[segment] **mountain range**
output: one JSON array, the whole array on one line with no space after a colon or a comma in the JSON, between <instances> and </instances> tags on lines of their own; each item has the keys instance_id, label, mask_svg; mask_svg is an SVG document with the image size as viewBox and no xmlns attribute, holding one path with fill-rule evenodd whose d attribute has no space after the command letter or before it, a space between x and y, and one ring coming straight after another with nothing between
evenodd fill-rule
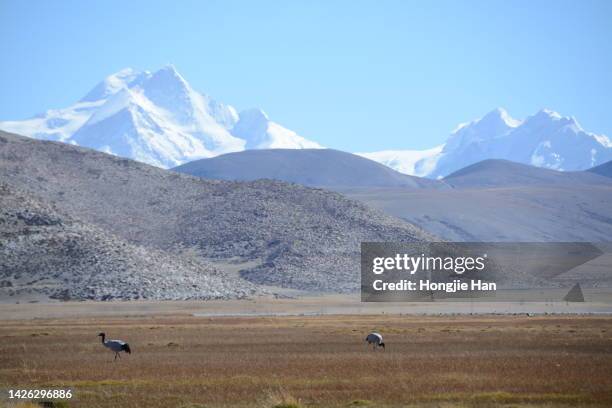
<instances>
[{"instance_id":1,"label":"mountain range","mask_svg":"<svg viewBox=\"0 0 612 408\"><path fill-rule=\"evenodd\" d=\"M54 109L26 120L0 122L0 129L38 139L58 141L90 148L164 168L172 168L190 161L248 149L285 149L322 148L320 144L307 139L269 119L265 112L258 108L241 111L195 90L171 64L154 72L125 69L107 77L76 103L64 109ZM451 134L445 143L425 150L384 150L359 154L405 174L436 179L446 176L466 166L488 159L503 159L534 166L564 171L584 170L612 160L612 143L608 137L585 131L574 117L565 117L546 108L523 120L514 119L503 108L497 108L479 119L459 125Z\"/></svg>"},{"instance_id":2,"label":"mountain range","mask_svg":"<svg viewBox=\"0 0 612 408\"><path fill-rule=\"evenodd\" d=\"M410 224L331 191L271 180L240 182L201 179L69 144L37 140L0 131L0 302L5 294L12 300L27 295L79 299L186 299L237 298L285 289L339 292L357 291L359 284L359 253L361 241L422 241L434 239L431 235Z\"/></svg>"},{"instance_id":3,"label":"mountain range","mask_svg":"<svg viewBox=\"0 0 612 408\"><path fill-rule=\"evenodd\" d=\"M445 144L423 151L383 151L358 155L322 147L271 121L261 109L239 111L194 90L172 65L153 72L126 69L106 78L75 104L65 109L52 110L25 121L0 122L1 127L30 137L0 131L0 301L43 299L228 299L273 293L283 296L291 291L353 292L359 288L359 246L364 241L416 242L438 241L609 241L612 234L611 144L609 138L584 131L576 120L545 109L520 122L501 108L457 128ZM593 286L604 281L591 278Z\"/></svg>"},{"instance_id":4,"label":"mountain range","mask_svg":"<svg viewBox=\"0 0 612 408\"><path fill-rule=\"evenodd\" d=\"M210 179L233 180L273 179L331 189L416 225L440 238L452 241L553 241L608 241L612 235L612 179L605 176L611 162L594 168L589 171L559 171L498 159L490 159L469 165L439 180L434 180L401 174L362 157L329 149L284 150L285 149L237 152L200 160L177 167L176 171Z\"/></svg>"},{"instance_id":5,"label":"mountain range","mask_svg":"<svg viewBox=\"0 0 612 408\"><path fill-rule=\"evenodd\" d=\"M491 159L474 164L451 174L441 180L450 188L442 189L411 189L401 188L339 190L346 196L405 220L445 240L456 241L501 242L609 242L612 235L612 179L589 171L563 172L503 160Z\"/></svg>"},{"instance_id":6,"label":"mountain range","mask_svg":"<svg viewBox=\"0 0 612 408\"><path fill-rule=\"evenodd\" d=\"M260 177L293 161L299 169L315 168L320 161L338 163L321 169L310 182L317 186L327 181L336 192L270 179L235 181L206 179L171 171L69 144L33 139L0 132L0 301L56 299L229 299L275 293L282 296L300 291L351 292L359 288L359 245L365 241L424 242L443 239L461 241L608 241L612 233L612 178L592 172L562 172L501 160L488 160L469 166L439 181L402 175L368 160L342 152L318 149L245 151L196 162L194 169L215 169L218 178L228 168L227 180L254 167ZM591 285L610 284L606 274L578 279ZM208 160L215 166L200 166ZM288 180L292 175L281 173Z\"/></svg>"},{"instance_id":7,"label":"mountain range","mask_svg":"<svg viewBox=\"0 0 612 408\"><path fill-rule=\"evenodd\" d=\"M207 95L194 90L171 64L154 72L125 69L109 76L97 85L75 104L66 108L51 110L27 120L0 122L0 129L38 139L58 141L90 148L164 168L173 167L192 160L245 149L270 148L319 148L318 144L304 138L274 122L261 109L251 109L238 113L234 107L216 101Z\"/></svg>"},{"instance_id":8,"label":"mountain range","mask_svg":"<svg viewBox=\"0 0 612 408\"><path fill-rule=\"evenodd\" d=\"M522 121L513 118L501 107L490 112L481 118L458 126L443 145L425 151L384 151L369 153L362 153L361 155L389 166L403 173L432 178L441 178L469 165L488 159L502 159L524 164L561 171L571 171L584 170L612 160L612 143L608 137L585 131L573 117L564 117L553 111L544 109Z\"/></svg>"}]
</instances>

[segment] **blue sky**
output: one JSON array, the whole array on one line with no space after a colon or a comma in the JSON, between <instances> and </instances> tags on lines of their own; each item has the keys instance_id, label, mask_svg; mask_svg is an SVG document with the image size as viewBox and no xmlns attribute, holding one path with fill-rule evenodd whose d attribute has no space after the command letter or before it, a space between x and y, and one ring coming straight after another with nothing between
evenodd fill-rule
<instances>
[{"instance_id":1,"label":"blue sky","mask_svg":"<svg viewBox=\"0 0 612 408\"><path fill-rule=\"evenodd\" d=\"M125 67L154 70L171 62L195 88L238 108L262 107L272 119L326 146L350 151L425 148L442 143L456 124L479 117L497 106L505 106L514 117L523 118L544 106L576 117L586 130L612 135L612 1L317 1L296 0L274 1L94 1L0 1L0 120L22 119L50 108L59 108L72 104L104 77Z\"/></svg>"}]
</instances>

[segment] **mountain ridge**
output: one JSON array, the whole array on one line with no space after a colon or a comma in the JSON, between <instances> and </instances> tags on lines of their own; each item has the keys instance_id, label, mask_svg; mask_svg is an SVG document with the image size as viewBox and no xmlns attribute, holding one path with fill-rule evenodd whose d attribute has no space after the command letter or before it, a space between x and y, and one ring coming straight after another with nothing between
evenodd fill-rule
<instances>
[{"instance_id":1,"label":"mountain ridge","mask_svg":"<svg viewBox=\"0 0 612 408\"><path fill-rule=\"evenodd\" d=\"M238 181L250 181L258 179L275 179L315 187L333 188L338 187L395 187L418 188L445 188L444 184L438 181L418 178L400 173L374 161L352 154L332 149L261 149L230 153L187 163L172 169L179 172L205 178Z\"/></svg>"},{"instance_id":2,"label":"mountain ridge","mask_svg":"<svg viewBox=\"0 0 612 408\"><path fill-rule=\"evenodd\" d=\"M239 110L193 89L184 77L170 64L154 72L124 69L108 76L89 91L75 104L63 109L52 109L26 120L0 122L0 129L44 140L55 140L91 148L164 168L172 168L188 162L234 152L255 149L287 148L294 149L324 147L275 122L260 108ZM404 174L439 179L471 164L487 159L503 159L544 168L566 171L584 170L612 160L612 143L608 137L585 131L574 117L561 115L551 109L543 109L522 120L514 119L504 108L496 108L482 117L457 126L443 144L424 150L383 150L355 154L378 162Z\"/></svg>"},{"instance_id":3,"label":"mountain ridge","mask_svg":"<svg viewBox=\"0 0 612 408\"><path fill-rule=\"evenodd\" d=\"M235 108L217 101L205 94L195 91L172 65L167 65L154 72L138 71L128 68L110 75L98 84L76 103L67 108L50 110L41 115L21 121L0 121L0 129L10 132L44 140L55 140L91 148L164 168L174 167L188 161L251 148L321 148L321 146L272 121L259 109L249 109L239 113Z\"/></svg>"},{"instance_id":4,"label":"mountain ridge","mask_svg":"<svg viewBox=\"0 0 612 408\"><path fill-rule=\"evenodd\" d=\"M589 171L581 171L563 172L510 161L502 159L486 159L458 170L443 178L448 184L454 187L490 187L531 186L556 187L583 185L607 185L612 187L612 181L604 177Z\"/></svg>"},{"instance_id":5,"label":"mountain ridge","mask_svg":"<svg viewBox=\"0 0 612 408\"><path fill-rule=\"evenodd\" d=\"M612 143L608 137L585 131L574 117L565 117L554 111L547 109L543 109L521 121L511 117L505 109L497 108L479 119L459 125L451 134L444 145L425 151L392 151L365 153L360 154L408 174L432 178L441 178L469 165L488 159L503 159L555 170L570 171L586 170L596 165L612 159Z\"/></svg>"},{"instance_id":6,"label":"mountain ridge","mask_svg":"<svg viewBox=\"0 0 612 408\"><path fill-rule=\"evenodd\" d=\"M0 183L24 192L80 222L98 228L122 241L152 251L162 251L167 257L188 257L204 263L249 263L241 273L241 279L246 279L245 288L252 284L313 291L352 292L359 288L359 246L362 241L404 241L415 242L433 239L432 235L402 220L392 217L331 191L271 180L236 182L203 179L170 171L85 148L58 142L44 141L0 132ZM0 222L0 236L4 236L6 226ZM224 294L231 297L239 293L229 291ZM11 270L1 270L1 274L9 274ZM5 234L12 243L11 234Z\"/></svg>"},{"instance_id":7,"label":"mountain ridge","mask_svg":"<svg viewBox=\"0 0 612 408\"><path fill-rule=\"evenodd\" d=\"M390 189L371 191L348 191L347 195L388 213L406 220L446 240L492 242L607 242L612 234L612 179L586 171L570 171L564 172L498 159L489 159L470 165L451 174L443 179L452 188L444 190L415 189L411 190Z\"/></svg>"},{"instance_id":8,"label":"mountain ridge","mask_svg":"<svg viewBox=\"0 0 612 408\"><path fill-rule=\"evenodd\" d=\"M588 170L590 172L598 174L602 176L608 177L612 178L612 160L597 166L596 166Z\"/></svg>"}]
</instances>

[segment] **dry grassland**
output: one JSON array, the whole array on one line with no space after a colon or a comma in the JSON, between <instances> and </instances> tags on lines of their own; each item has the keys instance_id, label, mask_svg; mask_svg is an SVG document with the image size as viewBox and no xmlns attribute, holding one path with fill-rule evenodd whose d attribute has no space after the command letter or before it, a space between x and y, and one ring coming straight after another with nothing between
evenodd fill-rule
<instances>
[{"instance_id":1,"label":"dry grassland","mask_svg":"<svg viewBox=\"0 0 612 408\"><path fill-rule=\"evenodd\" d=\"M31 388L70 387L77 398L55 406L96 408L101 407L330 407L375 406L478 407L501 406L549 407L554 406L612 406L612 317L547 317L503 316L429 317L380 315L372 316L268 317L200 318L183 316L4 321L0 323L0 388ZM96 334L104 330L110 338L120 338L130 343L133 353L114 363L112 353L103 348ZM362 340L371 329L383 333L387 347L386 352L368 350Z\"/></svg>"}]
</instances>

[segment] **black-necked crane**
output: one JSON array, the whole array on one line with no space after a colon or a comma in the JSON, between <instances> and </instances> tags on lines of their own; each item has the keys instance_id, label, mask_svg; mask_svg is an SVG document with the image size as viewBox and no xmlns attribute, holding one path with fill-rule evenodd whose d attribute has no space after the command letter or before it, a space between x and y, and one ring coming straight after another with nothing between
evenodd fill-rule
<instances>
[{"instance_id":1,"label":"black-necked crane","mask_svg":"<svg viewBox=\"0 0 612 408\"><path fill-rule=\"evenodd\" d=\"M373 333L368 334L365 340L368 344L369 345L373 345L373 349L376 350L376 347L381 347L385 350L385 342L384 344L382 335L376 332L371 332Z\"/></svg>"},{"instance_id":2,"label":"black-necked crane","mask_svg":"<svg viewBox=\"0 0 612 408\"><path fill-rule=\"evenodd\" d=\"M103 345L112 351L115 352L115 356L114 361L119 357L120 359L120 352L125 352L131 355L131 350L129 344L121 340L105 340L106 336L104 332L98 334L100 336Z\"/></svg>"}]
</instances>

